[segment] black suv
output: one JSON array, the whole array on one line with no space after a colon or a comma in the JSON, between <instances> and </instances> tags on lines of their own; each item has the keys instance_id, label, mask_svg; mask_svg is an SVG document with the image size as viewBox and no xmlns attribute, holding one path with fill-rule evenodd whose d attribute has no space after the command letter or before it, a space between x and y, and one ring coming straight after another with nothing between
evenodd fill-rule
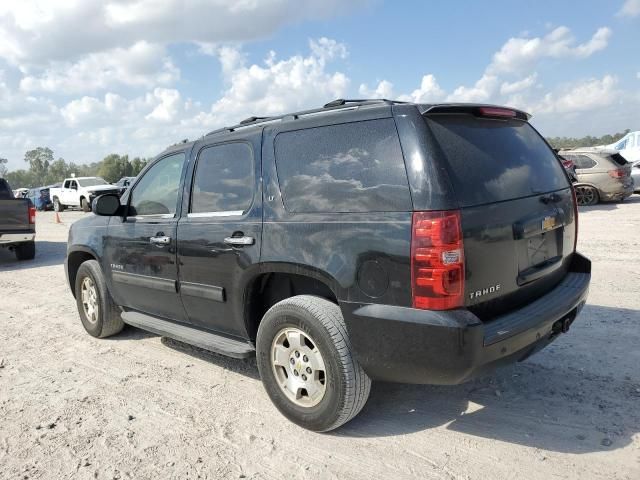
<instances>
[{"instance_id":1,"label":"black suv","mask_svg":"<svg viewBox=\"0 0 640 480\"><path fill-rule=\"evenodd\" d=\"M585 303L590 279L590 261L576 252L577 226L576 201L561 162L521 111L494 106L461 104L414 104L382 100L338 100L318 109L270 118L252 117L235 126L214 131L194 142L174 145L150 163L121 198L105 194L94 201L93 215L73 223L69 234L66 270L84 328L96 338L115 334L128 324L239 359L257 353L257 363L266 391L279 410L297 424L316 431L330 431L351 419L361 410L369 395L371 380L439 384L458 384L502 362L523 360L567 330Z\"/></svg>"}]
</instances>

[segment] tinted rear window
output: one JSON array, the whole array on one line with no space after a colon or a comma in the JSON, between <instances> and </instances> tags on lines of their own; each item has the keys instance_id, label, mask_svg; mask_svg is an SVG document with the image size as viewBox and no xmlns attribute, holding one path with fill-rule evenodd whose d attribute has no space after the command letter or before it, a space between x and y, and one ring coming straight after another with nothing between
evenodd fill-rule
<instances>
[{"instance_id":1,"label":"tinted rear window","mask_svg":"<svg viewBox=\"0 0 640 480\"><path fill-rule=\"evenodd\" d=\"M498 120L477 118L469 115L437 115L426 117L427 121L447 159L454 188L462 206L469 206L513 199L566 188L568 184L563 168L553 152L528 123L515 120Z\"/></svg>"},{"instance_id":2,"label":"tinted rear window","mask_svg":"<svg viewBox=\"0 0 640 480\"><path fill-rule=\"evenodd\" d=\"M0 179L0 199L9 199L13 198L13 193L9 186L8 181L7 183L4 179Z\"/></svg>"},{"instance_id":3,"label":"tinted rear window","mask_svg":"<svg viewBox=\"0 0 640 480\"><path fill-rule=\"evenodd\" d=\"M616 153L617 154L612 154L610 157L617 165L622 166L626 165L628 163L625 158L621 155Z\"/></svg>"},{"instance_id":4,"label":"tinted rear window","mask_svg":"<svg viewBox=\"0 0 640 480\"><path fill-rule=\"evenodd\" d=\"M277 135L275 145L277 173L286 209L291 212L355 212L410 211L412 206L404 162L394 121L388 118L284 132Z\"/></svg>"}]
</instances>

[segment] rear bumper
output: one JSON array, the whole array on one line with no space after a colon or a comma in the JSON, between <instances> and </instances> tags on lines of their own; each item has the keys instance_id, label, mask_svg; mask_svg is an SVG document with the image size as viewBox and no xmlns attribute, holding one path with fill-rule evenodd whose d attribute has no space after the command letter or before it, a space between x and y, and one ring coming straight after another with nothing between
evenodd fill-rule
<instances>
[{"instance_id":1,"label":"rear bumper","mask_svg":"<svg viewBox=\"0 0 640 480\"><path fill-rule=\"evenodd\" d=\"M35 240L35 232L24 232L22 233L14 233L0 234L0 246L5 246L18 243L27 242Z\"/></svg>"},{"instance_id":2,"label":"rear bumper","mask_svg":"<svg viewBox=\"0 0 640 480\"><path fill-rule=\"evenodd\" d=\"M341 303L352 346L358 360L370 377L377 380L407 383L458 384L502 364L523 360L551 342L572 323L586 302L590 280L591 262L579 254L575 253L569 274L553 290L522 308L484 323L466 309L437 312L403 307L372 304L368 305Z\"/></svg>"}]
</instances>

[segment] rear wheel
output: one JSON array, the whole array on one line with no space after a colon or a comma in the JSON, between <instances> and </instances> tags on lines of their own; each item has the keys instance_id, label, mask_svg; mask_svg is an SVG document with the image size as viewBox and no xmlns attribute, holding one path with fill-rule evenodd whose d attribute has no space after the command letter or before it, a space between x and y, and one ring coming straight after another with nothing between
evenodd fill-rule
<instances>
[{"instance_id":1,"label":"rear wheel","mask_svg":"<svg viewBox=\"0 0 640 480\"><path fill-rule=\"evenodd\" d=\"M586 185L583 185L575 187L576 197L578 205L584 206L593 205L597 204L599 200L599 195L597 189L593 187Z\"/></svg>"},{"instance_id":2,"label":"rear wheel","mask_svg":"<svg viewBox=\"0 0 640 480\"><path fill-rule=\"evenodd\" d=\"M107 288L98 262L94 260L88 260L81 264L76 275L75 288L76 301L82 324L87 332L94 337L103 338L119 333L124 327L119 308L114 302Z\"/></svg>"},{"instance_id":3,"label":"rear wheel","mask_svg":"<svg viewBox=\"0 0 640 480\"><path fill-rule=\"evenodd\" d=\"M30 260L34 258L36 251L35 245L35 241L29 241L31 242L26 242L19 244L14 247L15 254L18 260L22 261L23 260Z\"/></svg>"},{"instance_id":4,"label":"rear wheel","mask_svg":"<svg viewBox=\"0 0 640 480\"><path fill-rule=\"evenodd\" d=\"M82 210L85 212L90 212L91 210L91 206L87 199L85 199L84 197L80 199L81 205Z\"/></svg>"},{"instance_id":5,"label":"rear wheel","mask_svg":"<svg viewBox=\"0 0 640 480\"><path fill-rule=\"evenodd\" d=\"M257 363L265 389L275 405L285 417L304 428L321 432L335 429L352 419L361 411L369 395L372 382L354 357L343 318L337 305L320 297L301 295L280 301L266 313L260 324L257 336Z\"/></svg>"}]
</instances>

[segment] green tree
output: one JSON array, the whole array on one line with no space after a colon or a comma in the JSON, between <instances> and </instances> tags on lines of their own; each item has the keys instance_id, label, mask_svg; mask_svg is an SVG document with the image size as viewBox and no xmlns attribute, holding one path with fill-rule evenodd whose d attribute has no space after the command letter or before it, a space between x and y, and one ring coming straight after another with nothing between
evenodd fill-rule
<instances>
[{"instance_id":1,"label":"green tree","mask_svg":"<svg viewBox=\"0 0 640 480\"><path fill-rule=\"evenodd\" d=\"M0 158L0 178L4 178L8 171L8 169L6 165L8 162L9 161L5 158Z\"/></svg>"},{"instance_id":2,"label":"green tree","mask_svg":"<svg viewBox=\"0 0 640 480\"><path fill-rule=\"evenodd\" d=\"M628 129L623 132L617 133L613 135L608 134L600 137L586 136L581 138L567 137L555 137L547 138L547 141L555 148L567 148L588 147L604 145L608 145L616 142L631 131Z\"/></svg>"},{"instance_id":3,"label":"green tree","mask_svg":"<svg viewBox=\"0 0 640 480\"><path fill-rule=\"evenodd\" d=\"M50 165L53 161L53 151L47 147L36 147L38 148L26 152L24 160L29 164L29 169L33 176L36 183L44 182Z\"/></svg>"}]
</instances>

